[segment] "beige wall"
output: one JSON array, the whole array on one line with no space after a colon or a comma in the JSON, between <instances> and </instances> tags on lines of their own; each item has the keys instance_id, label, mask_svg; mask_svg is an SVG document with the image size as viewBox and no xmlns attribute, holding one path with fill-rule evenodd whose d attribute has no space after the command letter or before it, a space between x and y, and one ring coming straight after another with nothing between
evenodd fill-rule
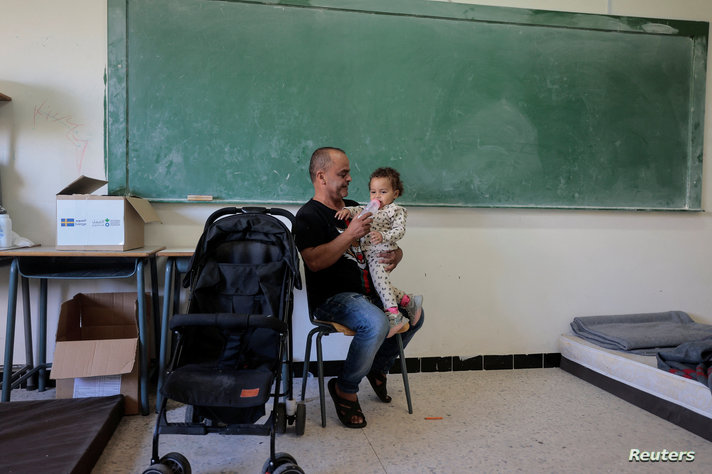
<instances>
[{"instance_id":1,"label":"beige wall","mask_svg":"<svg viewBox=\"0 0 712 474\"><path fill-rule=\"evenodd\" d=\"M408 232L402 243L407 257L392 277L399 286L425 295L428 324L408 349L409 357L426 356L558 352L557 335L566 331L572 316L684 309L700 322L712 323L712 221L707 213L696 214L549 210L411 208ZM2 4L3 26L0 31L0 91L12 97L12 102L0 105L0 175L3 201L19 234L44 245L54 245L55 192L81 174L103 178L104 81L106 62L106 5L96 0L5 0ZM622 15L711 21L712 4L704 0L494 0L469 3ZM206 217L216 206L200 204L156 204L164 224L146 227L147 245L194 246ZM49 336L52 341L60 302L79 291L132 291L134 285L125 281L73 283L51 281L49 299ZM303 295L298 295L295 319L295 348L299 361L308 327ZM0 270L0 347L4 347L7 272ZM327 345L326 358L342 358L347 340L334 335ZM703 208L710 208L710 166L704 166ZM21 324L19 319L15 361L24 361ZM710 156L710 104L708 99L705 156Z\"/></svg>"}]
</instances>

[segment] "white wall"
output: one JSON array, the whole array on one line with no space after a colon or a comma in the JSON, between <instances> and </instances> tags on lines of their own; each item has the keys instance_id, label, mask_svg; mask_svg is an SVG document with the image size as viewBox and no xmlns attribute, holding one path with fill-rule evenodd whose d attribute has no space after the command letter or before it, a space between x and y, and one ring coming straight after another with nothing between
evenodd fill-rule
<instances>
[{"instance_id":1,"label":"white wall","mask_svg":"<svg viewBox=\"0 0 712 474\"><path fill-rule=\"evenodd\" d=\"M558 352L557 335L566 331L572 316L657 311L677 309L689 312L697 321L712 324L712 221L707 213L619 212L551 210L411 208L409 215L409 230L401 244L407 257L392 277L400 287L425 294L427 324L408 349L409 357L430 356ZM81 174L104 178L104 97L106 58L106 4L93 0L3 0L0 38L0 91L12 97L12 102L0 104L0 174L3 203L10 211L16 232L48 247L54 244L55 192ZM496 0L468 2L492 5L708 21L712 20L712 3L702 0ZM155 204L163 224L146 226L146 245L194 246L206 217L217 206L201 204ZM128 281L102 282L50 282L49 309L49 338L53 340L59 304L78 291L131 291L135 287ZM300 293L295 314L295 347L298 361L308 327L304 298ZM342 358L348 340L334 335L326 346L326 358ZM704 165L703 208L710 208L710 166ZM0 315L5 315L7 271L0 271ZM705 157L710 156L710 99L706 100ZM24 361L21 318L18 321L15 362ZM5 318L0 316L0 348L5 346Z\"/></svg>"}]
</instances>

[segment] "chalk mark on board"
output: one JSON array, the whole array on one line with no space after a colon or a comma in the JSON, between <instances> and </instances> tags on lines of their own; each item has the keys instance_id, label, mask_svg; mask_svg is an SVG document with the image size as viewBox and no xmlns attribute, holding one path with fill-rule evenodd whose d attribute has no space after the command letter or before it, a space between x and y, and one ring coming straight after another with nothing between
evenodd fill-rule
<instances>
[{"instance_id":1,"label":"chalk mark on board","mask_svg":"<svg viewBox=\"0 0 712 474\"><path fill-rule=\"evenodd\" d=\"M81 172L82 166L89 141L85 136L83 130L84 124L76 122L72 115L54 111L51 107L47 105L45 100L39 106L35 105L34 109L33 124L33 128L37 127L38 118L46 122L57 124L66 130L65 137L70 144L76 149L77 155L76 163L78 172Z\"/></svg>"}]
</instances>

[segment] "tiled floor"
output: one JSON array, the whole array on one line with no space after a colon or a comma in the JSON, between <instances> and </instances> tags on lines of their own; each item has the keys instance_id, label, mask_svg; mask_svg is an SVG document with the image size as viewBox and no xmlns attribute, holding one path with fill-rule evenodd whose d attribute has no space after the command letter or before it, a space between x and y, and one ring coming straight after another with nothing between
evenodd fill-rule
<instances>
[{"instance_id":1,"label":"tiled floor","mask_svg":"<svg viewBox=\"0 0 712 474\"><path fill-rule=\"evenodd\" d=\"M388 381L394 401L386 405L377 400L366 380L360 393L361 403L368 421L366 429L352 430L339 425L331 399L327 401L327 428L321 428L316 380L310 378L307 395L307 420L305 436L296 437L291 426L285 434L277 436L277 450L291 453L306 473L408 473L497 472L558 473L639 472L712 473L712 444L703 439L621 400L557 368L545 369L483 371L410 374L415 414L408 414L400 376L391 374ZM258 473L269 454L269 438L240 436L165 436L161 437L160 453L177 451L189 458L194 473ZM94 473L141 473L150 461L151 441L155 415L125 417L95 467ZM693 462L629 462L630 449L645 451L695 451ZM170 416L183 419L183 407L175 406ZM301 381L295 378L295 394Z\"/></svg>"}]
</instances>

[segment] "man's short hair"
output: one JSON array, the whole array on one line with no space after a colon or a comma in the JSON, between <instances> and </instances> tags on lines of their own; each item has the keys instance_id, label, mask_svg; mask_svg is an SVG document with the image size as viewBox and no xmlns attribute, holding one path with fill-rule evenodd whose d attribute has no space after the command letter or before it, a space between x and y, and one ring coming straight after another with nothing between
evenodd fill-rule
<instances>
[{"instance_id":1,"label":"man's short hair","mask_svg":"<svg viewBox=\"0 0 712 474\"><path fill-rule=\"evenodd\" d=\"M345 153L342 149L335 147L321 147L313 152L310 162L309 169L309 173L312 184L316 179L316 175L318 171L327 171L331 164L331 152L334 151L339 152L345 155Z\"/></svg>"}]
</instances>

